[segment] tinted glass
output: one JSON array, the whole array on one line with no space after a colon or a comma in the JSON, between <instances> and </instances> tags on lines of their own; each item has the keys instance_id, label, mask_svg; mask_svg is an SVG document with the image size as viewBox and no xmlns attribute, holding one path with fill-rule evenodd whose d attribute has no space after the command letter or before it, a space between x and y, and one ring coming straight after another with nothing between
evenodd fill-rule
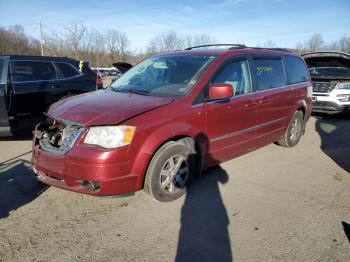
<instances>
[{"instance_id":1,"label":"tinted glass","mask_svg":"<svg viewBox=\"0 0 350 262\"><path fill-rule=\"evenodd\" d=\"M66 63L56 63L56 64L65 78L73 77L79 75L79 74L78 70L74 68L70 65Z\"/></svg>"},{"instance_id":2,"label":"tinted glass","mask_svg":"<svg viewBox=\"0 0 350 262\"><path fill-rule=\"evenodd\" d=\"M237 61L231 62L225 65L216 75L212 80L211 84L223 83L232 85L235 91L234 95L236 96L244 94L251 93L251 88L249 68L248 61L244 60L245 61Z\"/></svg>"},{"instance_id":3,"label":"tinted glass","mask_svg":"<svg viewBox=\"0 0 350 262\"><path fill-rule=\"evenodd\" d=\"M283 86L286 84L285 79L283 66L282 61L281 59L256 59L255 62L255 69L256 89L257 91L261 91L274 88Z\"/></svg>"},{"instance_id":4,"label":"tinted glass","mask_svg":"<svg viewBox=\"0 0 350 262\"><path fill-rule=\"evenodd\" d=\"M350 68L332 67L319 67L317 68L310 68L310 75L314 77L328 76L332 77L350 77Z\"/></svg>"},{"instance_id":5,"label":"tinted glass","mask_svg":"<svg viewBox=\"0 0 350 262\"><path fill-rule=\"evenodd\" d=\"M4 83L5 81L6 80L1 78L4 78L1 76L3 76L4 62L0 61L0 83Z\"/></svg>"},{"instance_id":6,"label":"tinted glass","mask_svg":"<svg viewBox=\"0 0 350 262\"><path fill-rule=\"evenodd\" d=\"M155 56L143 61L129 70L111 85L112 90L122 92L134 92L151 95L160 96L182 97L190 92L201 74L214 60L216 56L200 55L184 55L174 55L172 56Z\"/></svg>"},{"instance_id":7,"label":"tinted glass","mask_svg":"<svg viewBox=\"0 0 350 262\"><path fill-rule=\"evenodd\" d=\"M37 81L45 80L49 80L56 79L56 72L54 67L52 63L51 62L31 61L14 61L12 62L11 63L11 77L13 82Z\"/></svg>"},{"instance_id":8,"label":"tinted glass","mask_svg":"<svg viewBox=\"0 0 350 262\"><path fill-rule=\"evenodd\" d=\"M308 75L307 70L303 62L300 58L291 56L285 56L285 64L287 76L288 84L293 84L307 81L308 79Z\"/></svg>"}]
</instances>

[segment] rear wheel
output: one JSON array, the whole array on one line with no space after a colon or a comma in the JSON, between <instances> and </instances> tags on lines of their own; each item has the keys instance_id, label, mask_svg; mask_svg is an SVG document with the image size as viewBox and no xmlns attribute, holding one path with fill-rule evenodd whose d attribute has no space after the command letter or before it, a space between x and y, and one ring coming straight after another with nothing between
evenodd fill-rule
<instances>
[{"instance_id":1,"label":"rear wheel","mask_svg":"<svg viewBox=\"0 0 350 262\"><path fill-rule=\"evenodd\" d=\"M293 115L293 116L283 137L277 141L279 145L286 147L292 147L298 144L300 140L301 136L303 132L304 124L303 113L300 111L296 111Z\"/></svg>"},{"instance_id":2,"label":"rear wheel","mask_svg":"<svg viewBox=\"0 0 350 262\"><path fill-rule=\"evenodd\" d=\"M194 175L195 164L193 151L186 144L179 142L172 141L165 144L156 152L151 161L145 177L145 184L144 189L154 199L161 202L172 201L182 196L186 191L186 189Z\"/></svg>"}]
</instances>

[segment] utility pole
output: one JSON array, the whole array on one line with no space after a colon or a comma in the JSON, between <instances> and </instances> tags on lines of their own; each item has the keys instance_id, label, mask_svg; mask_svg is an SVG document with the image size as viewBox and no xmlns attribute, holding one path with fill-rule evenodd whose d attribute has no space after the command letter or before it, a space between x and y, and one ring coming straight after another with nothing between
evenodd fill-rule
<instances>
[{"instance_id":1,"label":"utility pole","mask_svg":"<svg viewBox=\"0 0 350 262\"><path fill-rule=\"evenodd\" d=\"M44 56L43 42L42 31L42 24L40 20L39 24L40 32L40 38L41 52L41 56Z\"/></svg>"}]
</instances>

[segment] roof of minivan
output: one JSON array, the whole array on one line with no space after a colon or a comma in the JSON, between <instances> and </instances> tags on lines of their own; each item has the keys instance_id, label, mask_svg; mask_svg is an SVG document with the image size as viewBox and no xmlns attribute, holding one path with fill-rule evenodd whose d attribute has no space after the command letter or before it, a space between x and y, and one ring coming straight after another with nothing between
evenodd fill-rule
<instances>
[{"instance_id":1,"label":"roof of minivan","mask_svg":"<svg viewBox=\"0 0 350 262\"><path fill-rule=\"evenodd\" d=\"M193 55L197 54L208 55L215 55L234 54L240 55L247 54L254 54L275 55L286 55L299 56L297 55L287 51L273 50L260 48L256 48L224 49L216 49L204 48L202 49L182 50L174 51L163 55L174 54Z\"/></svg>"}]
</instances>

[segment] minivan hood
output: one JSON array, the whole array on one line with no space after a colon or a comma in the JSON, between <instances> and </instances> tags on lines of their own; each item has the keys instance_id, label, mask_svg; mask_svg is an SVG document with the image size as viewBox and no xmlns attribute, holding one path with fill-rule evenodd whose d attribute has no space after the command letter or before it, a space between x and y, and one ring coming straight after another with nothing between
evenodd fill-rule
<instances>
[{"instance_id":1,"label":"minivan hood","mask_svg":"<svg viewBox=\"0 0 350 262\"><path fill-rule=\"evenodd\" d=\"M345 67L350 68L350 54L339 52L315 52L311 53L307 53L301 56L304 58L304 59L306 63L309 68L322 67Z\"/></svg>"},{"instance_id":2,"label":"minivan hood","mask_svg":"<svg viewBox=\"0 0 350 262\"><path fill-rule=\"evenodd\" d=\"M147 96L136 94L124 93L107 90L103 90L87 93L86 93L62 100L52 105L47 113L54 118L77 123L87 126L94 125L109 125L118 124L128 119L145 112L170 103L174 100L173 99L164 97Z\"/></svg>"}]
</instances>

